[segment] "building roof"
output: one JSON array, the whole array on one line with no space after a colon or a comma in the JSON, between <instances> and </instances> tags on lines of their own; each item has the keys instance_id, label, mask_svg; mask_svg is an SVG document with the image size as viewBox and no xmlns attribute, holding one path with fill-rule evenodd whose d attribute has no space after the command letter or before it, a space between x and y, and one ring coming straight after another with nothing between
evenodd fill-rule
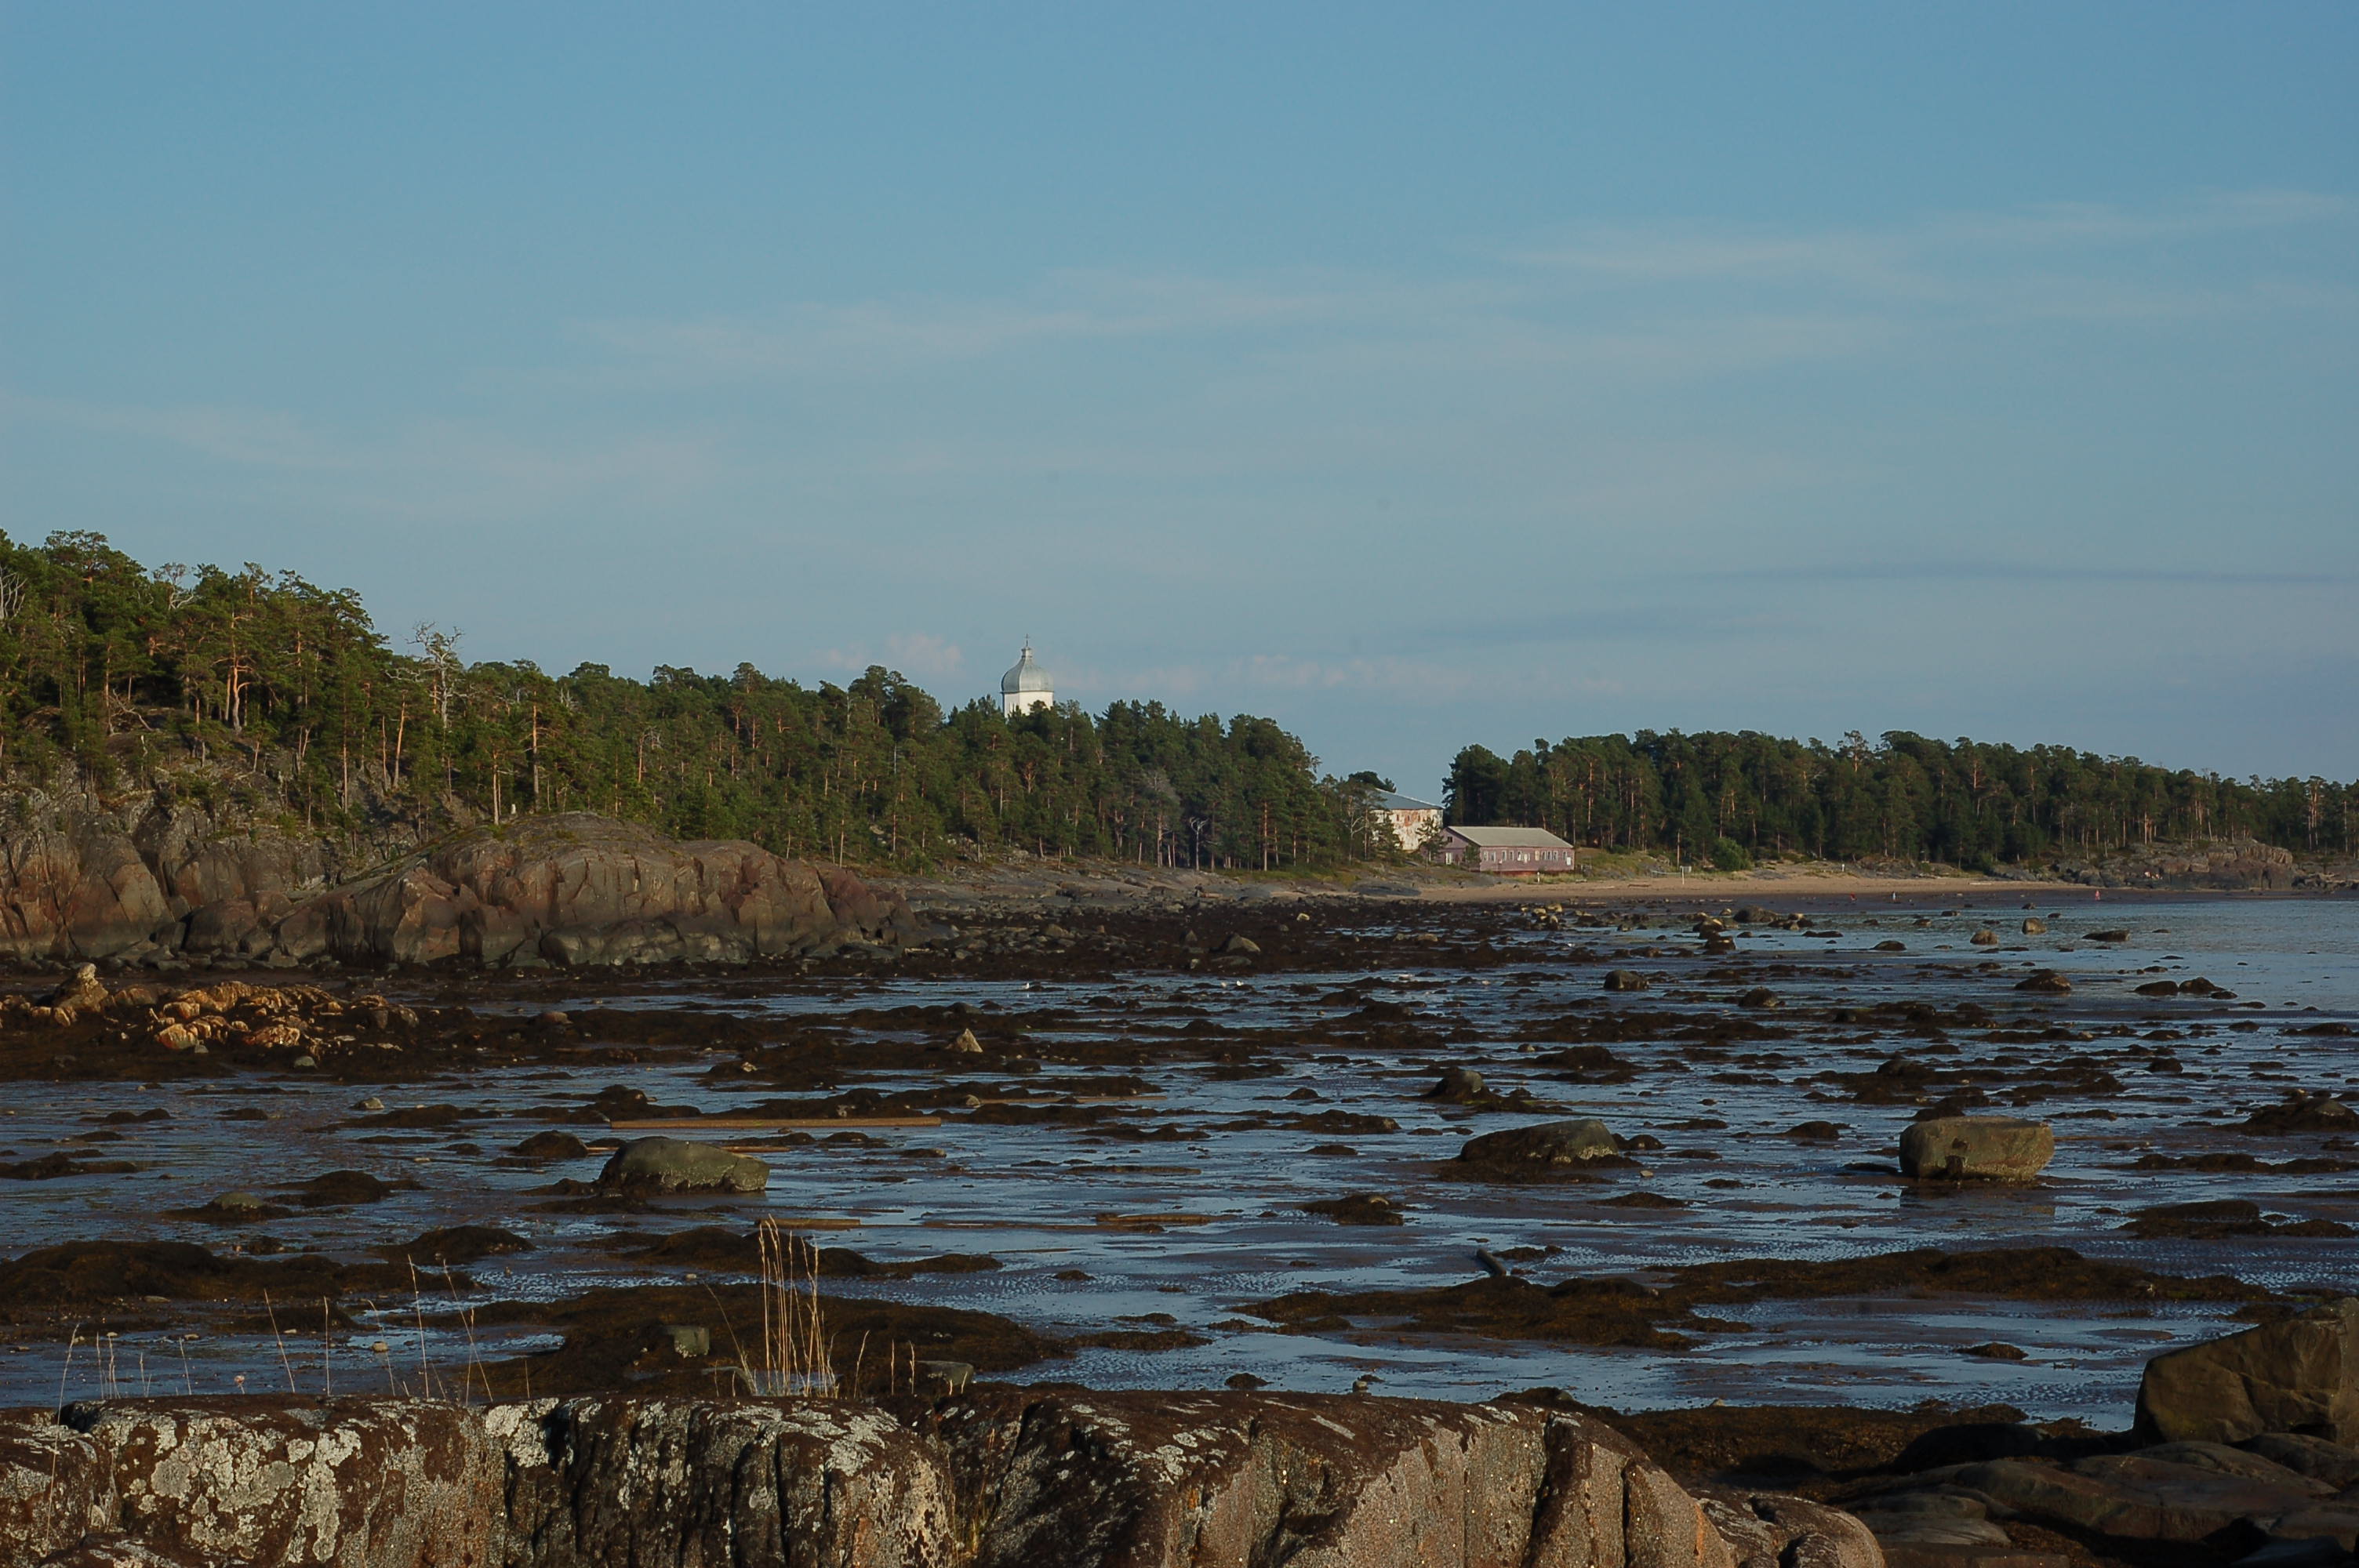
<instances>
[{"instance_id":1,"label":"building roof","mask_svg":"<svg viewBox=\"0 0 2359 1568\"><path fill-rule=\"evenodd\" d=\"M1053 684L1048 673L1035 662L1032 650L1027 641L1023 647L1017 664L1007 671L1002 678L1001 690L1004 695L1039 693L1053 693Z\"/></svg>"},{"instance_id":2,"label":"building roof","mask_svg":"<svg viewBox=\"0 0 2359 1568\"><path fill-rule=\"evenodd\" d=\"M1451 826L1448 831L1480 848L1512 849L1571 849L1566 841L1545 829L1511 827L1464 827Z\"/></svg>"},{"instance_id":3,"label":"building roof","mask_svg":"<svg viewBox=\"0 0 2359 1568\"><path fill-rule=\"evenodd\" d=\"M1440 810L1440 806L1396 792L1380 792L1375 802L1375 808L1387 811Z\"/></svg>"}]
</instances>

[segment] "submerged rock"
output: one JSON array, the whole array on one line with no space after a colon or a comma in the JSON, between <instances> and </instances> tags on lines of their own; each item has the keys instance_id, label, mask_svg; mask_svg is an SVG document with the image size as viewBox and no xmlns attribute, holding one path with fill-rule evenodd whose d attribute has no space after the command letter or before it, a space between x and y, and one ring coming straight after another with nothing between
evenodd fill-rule
<instances>
[{"instance_id":1,"label":"submerged rock","mask_svg":"<svg viewBox=\"0 0 2359 1568\"><path fill-rule=\"evenodd\" d=\"M762 1191L768 1184L769 1168L760 1160L709 1144L665 1137L648 1137L629 1141L612 1156L596 1179L598 1187L611 1192L636 1191L669 1192L718 1190L750 1193Z\"/></svg>"},{"instance_id":2,"label":"submerged rock","mask_svg":"<svg viewBox=\"0 0 2359 1568\"><path fill-rule=\"evenodd\" d=\"M387 1182L365 1172L347 1169L329 1172L310 1180L290 1195L306 1208L375 1203L397 1190L415 1184Z\"/></svg>"},{"instance_id":3,"label":"submerged rock","mask_svg":"<svg viewBox=\"0 0 2359 1568\"><path fill-rule=\"evenodd\" d=\"M1381 1195L1370 1194L1354 1194L1339 1199L1312 1201L1299 1206L1303 1212L1324 1217L1344 1226L1398 1226L1406 1223L1406 1217L1393 1200Z\"/></svg>"},{"instance_id":4,"label":"submerged rock","mask_svg":"<svg viewBox=\"0 0 2359 1568\"><path fill-rule=\"evenodd\" d=\"M1563 1172L1616 1158L1620 1149L1614 1135L1603 1121L1587 1118L1542 1123L1484 1134L1469 1140L1462 1148L1456 1162L1481 1173L1514 1176Z\"/></svg>"},{"instance_id":5,"label":"submerged rock","mask_svg":"<svg viewBox=\"0 0 2359 1568\"><path fill-rule=\"evenodd\" d=\"M2359 1112L2325 1092L2307 1093L2299 1090L2290 1092L2283 1102L2255 1111L2238 1130L2253 1135L2277 1136L2312 1132L2351 1132L2359 1130Z\"/></svg>"},{"instance_id":6,"label":"submerged rock","mask_svg":"<svg viewBox=\"0 0 2359 1568\"><path fill-rule=\"evenodd\" d=\"M1423 1098L1458 1102L1483 1099L1486 1094L1485 1081L1479 1072L1462 1066L1451 1066L1444 1069L1435 1085L1427 1090Z\"/></svg>"},{"instance_id":7,"label":"submerged rock","mask_svg":"<svg viewBox=\"0 0 2359 1568\"><path fill-rule=\"evenodd\" d=\"M2181 1238L2198 1239L2217 1239L2243 1237L2269 1237L2293 1238L2347 1238L2354 1234L2353 1228L2337 1221L2318 1218L2273 1224L2256 1203L2248 1200L2219 1199L2163 1206L2139 1211L2123 1229L2142 1238Z\"/></svg>"},{"instance_id":8,"label":"submerged rock","mask_svg":"<svg viewBox=\"0 0 2359 1568\"><path fill-rule=\"evenodd\" d=\"M2158 1206L2139 1210L2123 1228L2143 1238L2211 1238L2267 1233L2270 1228L2257 1202L2239 1199L2212 1199Z\"/></svg>"},{"instance_id":9,"label":"submerged rock","mask_svg":"<svg viewBox=\"0 0 2359 1568\"><path fill-rule=\"evenodd\" d=\"M494 1256L533 1250L535 1246L525 1238L505 1229L476 1224L428 1230L412 1240L382 1249L383 1255L394 1262L408 1261L421 1267L462 1266Z\"/></svg>"}]
</instances>

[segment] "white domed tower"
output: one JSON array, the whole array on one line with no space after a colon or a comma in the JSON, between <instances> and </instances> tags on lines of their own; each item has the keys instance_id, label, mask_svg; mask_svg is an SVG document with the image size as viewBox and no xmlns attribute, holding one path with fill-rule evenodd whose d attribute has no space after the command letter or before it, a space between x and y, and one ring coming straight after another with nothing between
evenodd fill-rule
<instances>
[{"instance_id":1,"label":"white domed tower","mask_svg":"<svg viewBox=\"0 0 2359 1568\"><path fill-rule=\"evenodd\" d=\"M1037 708L1053 707L1055 700L1051 677L1035 661L1027 638L1021 651L1017 664L1005 674L1001 685L1004 716L1010 717Z\"/></svg>"}]
</instances>

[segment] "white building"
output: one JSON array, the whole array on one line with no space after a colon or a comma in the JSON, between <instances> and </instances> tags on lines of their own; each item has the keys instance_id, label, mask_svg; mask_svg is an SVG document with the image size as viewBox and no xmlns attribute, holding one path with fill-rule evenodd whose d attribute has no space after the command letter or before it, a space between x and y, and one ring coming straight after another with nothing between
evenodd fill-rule
<instances>
[{"instance_id":1,"label":"white building","mask_svg":"<svg viewBox=\"0 0 2359 1568\"><path fill-rule=\"evenodd\" d=\"M1404 850L1414 852L1423 849L1429 839L1441 830L1442 809L1439 806L1388 790L1377 795L1373 808L1388 820L1397 841Z\"/></svg>"},{"instance_id":2,"label":"white building","mask_svg":"<svg viewBox=\"0 0 2359 1568\"><path fill-rule=\"evenodd\" d=\"M1010 717L1037 708L1054 707L1055 700L1051 677L1035 661L1028 639L1023 646L1017 664L1006 672L1001 683L1003 715Z\"/></svg>"}]
</instances>

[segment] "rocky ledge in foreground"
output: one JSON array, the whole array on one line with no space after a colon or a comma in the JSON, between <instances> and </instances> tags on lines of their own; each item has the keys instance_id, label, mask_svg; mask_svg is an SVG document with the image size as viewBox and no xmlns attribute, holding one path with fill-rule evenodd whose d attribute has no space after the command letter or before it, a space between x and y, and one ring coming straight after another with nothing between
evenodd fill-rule
<instances>
[{"instance_id":1,"label":"rocky ledge in foreground","mask_svg":"<svg viewBox=\"0 0 2359 1568\"><path fill-rule=\"evenodd\" d=\"M1302 1568L1884 1568L1875 1539L1851 1516L1793 1497L1731 1491L1700 1501L1613 1430L1580 1415L1527 1407L1311 1395L1008 1392L921 1403L791 1400L711 1402L599 1398L473 1408L411 1401L135 1400L0 1414L0 1560L12 1563L337 1563L342 1568L568 1568L596 1563L678 1568L790 1563L912 1568L1217 1568L1285 1563Z\"/></svg>"}]
</instances>

